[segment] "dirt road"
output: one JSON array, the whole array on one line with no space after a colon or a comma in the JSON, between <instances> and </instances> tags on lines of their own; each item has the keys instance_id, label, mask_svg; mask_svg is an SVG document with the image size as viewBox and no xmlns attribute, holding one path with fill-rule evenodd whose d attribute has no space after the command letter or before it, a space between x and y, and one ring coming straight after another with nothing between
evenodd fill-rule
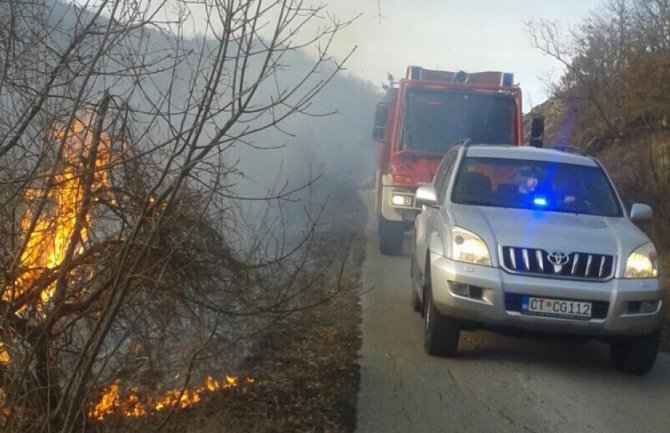
<instances>
[{"instance_id":1,"label":"dirt road","mask_svg":"<svg viewBox=\"0 0 670 433\"><path fill-rule=\"evenodd\" d=\"M462 332L458 359L440 359L425 355L422 344L422 319L410 308L409 267L409 238L405 239L405 257L380 256L377 249L377 237L373 217L369 217L367 232L369 239L363 280L369 290L363 297L361 384L359 394L357 431L361 433L464 432L604 432L651 432L666 433L670 431L670 355L661 353L653 371L645 377L623 375L610 368L607 345L599 343L570 343L506 337L484 331ZM366 200L372 202L371 194Z\"/></svg>"}]
</instances>

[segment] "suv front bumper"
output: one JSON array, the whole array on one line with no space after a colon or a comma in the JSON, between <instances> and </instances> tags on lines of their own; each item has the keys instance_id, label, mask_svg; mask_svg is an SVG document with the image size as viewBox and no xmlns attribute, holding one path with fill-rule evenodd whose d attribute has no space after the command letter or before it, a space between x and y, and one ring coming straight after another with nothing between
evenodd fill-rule
<instances>
[{"instance_id":1,"label":"suv front bumper","mask_svg":"<svg viewBox=\"0 0 670 433\"><path fill-rule=\"evenodd\" d=\"M534 331L567 334L602 336L640 335L649 333L661 327L663 290L657 279L614 279L598 282L510 274L498 268L470 264L440 257L433 260L431 268L431 282L434 302L441 314L469 322ZM592 302L594 315L589 319L549 317L525 314L521 310L520 301L525 296ZM634 307L643 301L658 301L656 309L648 313L636 313Z\"/></svg>"}]
</instances>

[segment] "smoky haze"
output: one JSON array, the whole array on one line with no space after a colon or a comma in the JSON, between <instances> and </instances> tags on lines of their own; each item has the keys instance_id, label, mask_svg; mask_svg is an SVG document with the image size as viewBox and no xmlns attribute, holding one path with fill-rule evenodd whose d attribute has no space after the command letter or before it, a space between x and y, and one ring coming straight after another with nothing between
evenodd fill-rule
<instances>
[{"instance_id":1,"label":"smoky haze","mask_svg":"<svg viewBox=\"0 0 670 433\"><path fill-rule=\"evenodd\" d=\"M380 93L374 86L345 72L337 74L327 86L315 96L307 108L288 116L279 126L265 129L237 141L235 134L242 135L257 124L288 113L293 109L291 103L276 107L275 112L244 117L227 135L223 152L212 154L205 165L222 167L226 173L227 194L243 198L238 204L245 222L279 217L277 200L261 200L284 191L298 191L282 200L283 224L301 226L307 213L316 212L328 197L330 188L340 184L356 186L373 176L377 147L370 137L373 112ZM133 129L130 135L140 148L150 153L149 159L160 166L171 155L168 149L162 150L164 143L169 142L172 125L177 123L185 110L192 110L186 117L197 114L188 104L192 82L204 82L206 77L198 72L205 69L219 46L217 41L196 36L181 40L166 31L140 29L115 46L100 63L100 70L94 79L81 77L73 70L73 83L56 89L63 96L75 89L87 78L87 91L101 98L104 90L124 100L133 111ZM263 81L257 90L256 101L270 102L305 78L314 64L313 54L288 49L283 55L272 79ZM64 49L83 21L74 14L72 4L46 1L40 6L57 32L50 35L55 45ZM144 91L139 92L134 78L115 73L123 63L114 61L142 51L150 72L141 78ZM223 110L203 125L202 141L207 142L230 117L230 113ZM191 187L213 186L216 170L204 169L191 172ZM306 87L316 86L332 72L328 65L322 65L321 70L307 78ZM264 57L251 56L246 75L251 80L255 79ZM154 118L151 108L162 104L171 104L174 117ZM11 124L12 104L17 103L10 93L2 96L3 113L8 113L5 124ZM82 56L94 54L96 46L80 47ZM62 111L64 107L51 107L55 112ZM168 101L161 98L168 93L172 96ZM232 89L222 88L223 96ZM152 170L149 163L144 170ZM169 69L174 64L176 73Z\"/></svg>"}]
</instances>

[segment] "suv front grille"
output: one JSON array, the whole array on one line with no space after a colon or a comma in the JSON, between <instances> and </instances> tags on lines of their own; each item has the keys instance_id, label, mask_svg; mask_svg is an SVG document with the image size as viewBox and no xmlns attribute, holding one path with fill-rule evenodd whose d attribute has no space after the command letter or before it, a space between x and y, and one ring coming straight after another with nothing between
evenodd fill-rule
<instances>
[{"instance_id":1,"label":"suv front grille","mask_svg":"<svg viewBox=\"0 0 670 433\"><path fill-rule=\"evenodd\" d=\"M607 280L613 276L614 268L614 256L610 255L574 252L568 254L557 252L548 252L542 249L502 246L502 260L503 268L514 273L565 278L595 280Z\"/></svg>"}]
</instances>

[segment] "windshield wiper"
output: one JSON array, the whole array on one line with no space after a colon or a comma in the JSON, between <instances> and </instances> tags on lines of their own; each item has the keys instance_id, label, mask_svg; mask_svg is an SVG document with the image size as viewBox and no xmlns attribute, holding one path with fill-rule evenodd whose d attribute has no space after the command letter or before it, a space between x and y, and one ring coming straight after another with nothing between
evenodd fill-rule
<instances>
[{"instance_id":1,"label":"windshield wiper","mask_svg":"<svg viewBox=\"0 0 670 433\"><path fill-rule=\"evenodd\" d=\"M449 147L461 145L468 145L472 143L472 140L468 137L464 137L466 138L461 138L452 142L447 143L448 148Z\"/></svg>"}]
</instances>

